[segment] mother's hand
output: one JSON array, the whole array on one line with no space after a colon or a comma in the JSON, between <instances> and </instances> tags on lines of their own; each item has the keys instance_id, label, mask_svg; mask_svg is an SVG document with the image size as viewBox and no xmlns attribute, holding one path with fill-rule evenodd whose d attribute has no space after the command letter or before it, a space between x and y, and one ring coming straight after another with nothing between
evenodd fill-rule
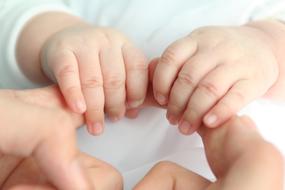
<instances>
[{"instance_id":1,"label":"mother's hand","mask_svg":"<svg viewBox=\"0 0 285 190\"><path fill-rule=\"evenodd\" d=\"M137 190L178 190L187 189L200 190L204 189L211 190L220 190L224 189L229 190L254 190L252 189L265 190L271 189L278 190L283 190L283 157L274 147L263 139L256 130L254 124L247 118L243 117L241 118L235 117L222 126L216 129L210 129L205 127L201 128L199 132L205 145L206 155L211 168L217 179L215 182L211 182L204 178L171 162L161 162L154 167L134 189Z\"/></svg>"},{"instance_id":2,"label":"mother's hand","mask_svg":"<svg viewBox=\"0 0 285 190\"><path fill-rule=\"evenodd\" d=\"M122 189L122 182L120 174L109 165L105 163L80 152L76 147L76 127L80 126L83 122L82 116L76 115L68 111L60 94L56 87L49 87L41 89L21 91L4 90L0 91L0 169L0 189L7 189L13 188L18 189L35 189L33 188L42 189L92 189L96 188L103 189Z\"/></svg>"}]
</instances>

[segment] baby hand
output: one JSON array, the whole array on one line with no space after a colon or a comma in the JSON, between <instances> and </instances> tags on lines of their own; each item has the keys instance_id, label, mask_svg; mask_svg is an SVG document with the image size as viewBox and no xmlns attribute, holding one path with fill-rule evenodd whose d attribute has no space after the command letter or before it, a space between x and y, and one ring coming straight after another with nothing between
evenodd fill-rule
<instances>
[{"instance_id":1,"label":"baby hand","mask_svg":"<svg viewBox=\"0 0 285 190\"><path fill-rule=\"evenodd\" d=\"M274 47L270 37L262 31L249 26L243 26L239 27L206 27L196 30L189 35L175 42L168 47L159 59L153 77L153 89L156 100L162 105L167 105L167 118L173 124L179 124L179 130L184 134L192 134L203 122L209 127L215 127L220 125L227 120L243 107L251 101L265 94L276 81L279 73L278 63L274 54Z\"/></svg>"},{"instance_id":2,"label":"baby hand","mask_svg":"<svg viewBox=\"0 0 285 190\"><path fill-rule=\"evenodd\" d=\"M87 25L80 25L69 27L55 34L48 39L42 51L42 61L43 69L48 76L57 82L68 106L75 112L82 113L86 111L85 115L88 131L92 134L97 135L103 133L104 117L104 110L113 121L117 121L124 116L127 102L128 106L132 108L140 106L143 103L146 93L148 81L148 73L146 60L141 51L133 46L129 40L117 31L109 28L97 28Z\"/></svg>"}]
</instances>

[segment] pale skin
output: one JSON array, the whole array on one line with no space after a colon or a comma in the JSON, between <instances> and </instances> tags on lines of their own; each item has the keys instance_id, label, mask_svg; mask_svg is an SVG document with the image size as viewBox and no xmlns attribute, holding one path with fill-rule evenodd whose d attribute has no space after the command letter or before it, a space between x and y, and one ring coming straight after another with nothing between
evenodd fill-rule
<instances>
[{"instance_id":1,"label":"pale skin","mask_svg":"<svg viewBox=\"0 0 285 190\"><path fill-rule=\"evenodd\" d=\"M165 161L159 163L152 168L149 172L136 186L133 190L222 190L267 190L271 189L278 190L283 190L283 179L284 175L283 171L284 161L282 156L274 146L264 140L257 131L254 125L250 119L245 117L234 117L218 128L212 129L205 127L201 127L198 131L203 141L205 148L207 158L211 168L217 179L213 182L176 164Z\"/></svg>"},{"instance_id":2,"label":"pale skin","mask_svg":"<svg viewBox=\"0 0 285 190\"><path fill-rule=\"evenodd\" d=\"M205 27L195 30L187 36L171 44L164 52L161 57L154 60L157 64L153 78L153 89L156 100L162 105L167 106L167 117L171 124L179 125L179 130L184 134L189 135L196 131L199 126L203 123L209 127L216 127L226 121L247 104L257 98L263 97L285 101L285 49L284 45L285 41L285 25L279 21L273 20L253 22L243 26L235 27Z\"/></svg>"},{"instance_id":3,"label":"pale skin","mask_svg":"<svg viewBox=\"0 0 285 190\"><path fill-rule=\"evenodd\" d=\"M24 73L33 81L37 83L44 83L49 81L42 70L41 65L45 65L51 73L51 77L54 77L58 84L69 108L76 113L85 113L85 117L89 132L94 135L98 135L103 132L104 120L104 110L112 121L117 121L125 115L126 108L135 108L139 106L143 103L146 93L148 81L148 76L147 63L143 53L132 44L132 42L119 32L113 29L93 26L74 16L63 13L52 12L40 15L32 19L23 30L18 42L17 55L18 61ZM37 36L33 37L36 32Z\"/></svg>"},{"instance_id":4,"label":"pale skin","mask_svg":"<svg viewBox=\"0 0 285 190\"><path fill-rule=\"evenodd\" d=\"M0 128L2 135L0 139L0 189L27 190L81 189L86 190L92 189L109 190L123 190L122 176L112 166L78 151L74 144L75 138L75 126L81 125L83 121L83 116L71 113L68 109L57 87L49 87L40 89L22 91L0 90L0 104L5 107L3 110ZM283 157L274 146L262 139L254 125L247 117L235 117L217 129L211 129L203 127L198 130L205 144L206 155L212 169L218 180L213 183L202 177L175 164L168 162L162 162L156 165L142 180L134 189L139 190L155 190L212 189L222 189L233 190L237 188L241 190L264 189L282 190L283 180ZM154 100L151 92L143 105L147 106L158 106ZM79 164L74 169L70 164L74 161ZM16 120L14 115L19 115Z\"/></svg>"},{"instance_id":5,"label":"pale skin","mask_svg":"<svg viewBox=\"0 0 285 190\"><path fill-rule=\"evenodd\" d=\"M275 20L262 21L249 23L243 26L229 27L205 27L195 30L187 36L172 43L156 61L157 65L153 75L153 90L157 101L162 105L167 106L167 118L171 124L178 125L181 132L186 135L193 134L202 123L209 127L217 127L234 115L242 108L250 102L259 97L266 97L272 99L285 100L285 47L285 24ZM47 65L56 80L70 109L77 113L85 113L86 122L90 133L96 135L103 133L104 117L104 112L108 114L113 121L119 120L127 111L127 115L137 115L139 107L145 98L148 80L146 61L141 51L136 48L127 38L117 31L110 28L94 27L77 17L63 13L50 12L38 16L32 19L23 30L18 42L18 61L24 73L35 82L46 82L48 78L42 73L41 64Z\"/></svg>"},{"instance_id":6,"label":"pale skin","mask_svg":"<svg viewBox=\"0 0 285 190\"><path fill-rule=\"evenodd\" d=\"M122 178L118 171L108 164L79 151L76 145L76 127L83 125L83 117L70 112L65 103L57 87L48 87L40 89L21 91L4 90L0 91L0 103L1 107L6 109L0 109L1 114L0 137L0 188L4 190L6 189L21 190L33 190L31 189L43 190L64 189L62 190L78 189L87 190L91 189L114 190L122 190Z\"/></svg>"}]
</instances>

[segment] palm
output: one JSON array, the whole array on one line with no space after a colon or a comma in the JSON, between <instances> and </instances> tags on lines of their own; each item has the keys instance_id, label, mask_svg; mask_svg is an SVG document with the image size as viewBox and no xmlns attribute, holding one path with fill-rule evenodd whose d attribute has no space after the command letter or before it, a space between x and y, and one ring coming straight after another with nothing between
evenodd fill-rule
<instances>
[{"instance_id":1,"label":"palm","mask_svg":"<svg viewBox=\"0 0 285 190\"><path fill-rule=\"evenodd\" d=\"M48 179L45 175L40 169L34 159L31 157L23 159L19 159L14 157L2 156L2 159L0 159L0 166L5 166L9 165L12 170L8 176L4 180L4 182L1 187L3 190L12 188L29 190L30 189L45 190L56 189L51 183L49 183ZM100 184L97 180L96 187L99 189L120 189L120 183L116 179L112 167L104 162L91 157L81 152L80 157L81 163L84 163L85 168L87 173L92 174L89 176L93 179L100 179ZM112 179L107 177L106 176L114 175ZM0 173L0 179L3 178L2 173ZM104 181L105 180L109 180L111 179L114 181Z\"/></svg>"},{"instance_id":2,"label":"palm","mask_svg":"<svg viewBox=\"0 0 285 190\"><path fill-rule=\"evenodd\" d=\"M15 140L8 140L10 143L4 151L6 154L0 152L0 189L11 189L12 187L16 189L36 189L43 190L56 189L51 184L51 174L46 171L53 167L53 180L57 174L57 180L66 179L65 176L72 176L73 173L62 172L62 165L58 163L57 155L65 155L65 151L70 148L75 150L75 127L83 124L83 119L81 115L75 114L68 110L57 87L53 86L45 88L33 90L20 91L4 90L0 91L1 98L10 102L14 102L18 112L23 114L25 119L26 105L29 108L41 108L35 110L39 111L38 116L46 115L48 113L54 114L46 118L37 125L30 116L25 121L24 126L26 127L21 127L21 123L17 125L16 132L13 137L20 133L24 141L16 142L21 148L17 147L13 147L18 138L12 138ZM80 152L75 151L76 157L88 179L92 187L100 189L122 189L122 182L120 174L111 166L104 162ZM32 138L39 136L39 125L42 133L47 129L52 130L52 134L50 142L46 143L46 147L40 155L36 152L31 153L24 153L21 151L31 144ZM62 123L62 118L56 118L56 113L64 113L64 119L72 121L67 129L58 125ZM33 134L29 138L25 138L25 130L35 131L27 135ZM60 134L64 135L57 141L55 137ZM57 148L62 146L64 141L67 147L61 149ZM33 125L36 127L33 130L27 129ZM21 158L9 155L21 155ZM50 110L52 112L45 112L46 110ZM47 125L42 125L43 121ZM12 113L12 119L14 116L12 111ZM51 129L59 129L54 131ZM73 135L65 135L70 133ZM26 155L24 159L22 155ZM53 146L48 146L53 144Z\"/></svg>"}]
</instances>

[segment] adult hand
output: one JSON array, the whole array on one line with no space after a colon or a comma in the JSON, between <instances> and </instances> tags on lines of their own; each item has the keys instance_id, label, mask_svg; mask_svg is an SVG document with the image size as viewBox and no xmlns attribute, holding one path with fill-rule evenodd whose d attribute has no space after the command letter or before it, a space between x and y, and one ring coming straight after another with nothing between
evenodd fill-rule
<instances>
[{"instance_id":1,"label":"adult hand","mask_svg":"<svg viewBox=\"0 0 285 190\"><path fill-rule=\"evenodd\" d=\"M176 190L189 189L198 190L202 189L213 190L220 190L224 189L229 190L253 190L251 189L266 190L270 189L279 190L283 190L283 156L278 152L274 146L264 140L257 131L253 123L248 118L242 117L243 118L235 117L219 128L213 129L202 127L199 131L205 145L206 155L211 168L217 179L215 182L211 182L204 178L182 167L170 162L162 162L153 167L152 169L134 189L137 190Z\"/></svg>"},{"instance_id":2,"label":"adult hand","mask_svg":"<svg viewBox=\"0 0 285 190\"><path fill-rule=\"evenodd\" d=\"M60 93L56 87L49 87L41 89L21 91L4 90L0 91L0 113L1 117L0 132L0 166L1 170L0 177L0 185L1 189L35 189L91 189L122 189L122 182L120 174L109 165L103 162L82 153L76 148L76 126L80 126L83 122L82 116L76 115L68 111Z\"/></svg>"}]
</instances>

